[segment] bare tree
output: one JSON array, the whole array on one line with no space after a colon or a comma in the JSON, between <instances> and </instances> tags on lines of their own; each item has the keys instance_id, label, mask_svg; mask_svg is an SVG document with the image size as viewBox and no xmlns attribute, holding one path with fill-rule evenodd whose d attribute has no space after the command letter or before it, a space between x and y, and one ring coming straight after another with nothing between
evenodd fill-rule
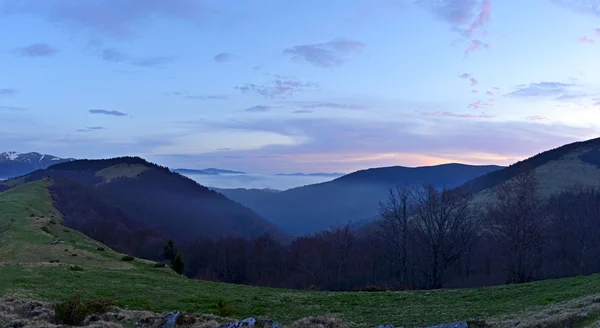
<instances>
[{"instance_id":1,"label":"bare tree","mask_svg":"<svg viewBox=\"0 0 600 328\"><path fill-rule=\"evenodd\" d=\"M378 228L375 233L390 245L390 255L395 265L393 269L396 280L405 288L408 284L408 246L409 232L408 213L411 200L412 202L411 191L408 187L397 187L394 190L390 187L387 202L380 202Z\"/></svg>"},{"instance_id":2,"label":"bare tree","mask_svg":"<svg viewBox=\"0 0 600 328\"><path fill-rule=\"evenodd\" d=\"M469 248L474 239L478 226L476 212L471 204L471 199L462 195L456 190L439 189L434 185L428 184L423 186L415 194L414 199L415 205L414 226L420 251L420 260L426 288L442 288L443 279L447 269L460 259Z\"/></svg>"},{"instance_id":3,"label":"bare tree","mask_svg":"<svg viewBox=\"0 0 600 328\"><path fill-rule=\"evenodd\" d=\"M529 170L516 176L514 180L498 186L496 193L496 203L488 210L489 227L492 234L504 251L504 255L508 268L509 282L524 282L531 281L537 278L541 264L541 249L544 233L544 208L538 194L538 180L533 170Z\"/></svg>"},{"instance_id":4,"label":"bare tree","mask_svg":"<svg viewBox=\"0 0 600 328\"><path fill-rule=\"evenodd\" d=\"M338 224L332 227L331 230L324 233L325 238L330 242L332 248L337 271L337 284L339 289L343 289L347 287L349 264L351 254L350 253L354 242L356 238L351 227L352 223L350 222L343 224Z\"/></svg>"}]
</instances>

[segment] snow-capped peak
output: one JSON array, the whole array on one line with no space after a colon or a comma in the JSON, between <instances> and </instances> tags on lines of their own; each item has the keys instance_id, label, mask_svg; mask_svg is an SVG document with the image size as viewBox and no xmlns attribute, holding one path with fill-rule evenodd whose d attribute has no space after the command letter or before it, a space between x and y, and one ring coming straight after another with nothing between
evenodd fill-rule
<instances>
[{"instance_id":1,"label":"snow-capped peak","mask_svg":"<svg viewBox=\"0 0 600 328\"><path fill-rule=\"evenodd\" d=\"M19 153L14 151L11 151L1 154L0 155L4 155L4 157L5 157L12 161L16 160L20 155L21 157L21 153Z\"/></svg>"}]
</instances>

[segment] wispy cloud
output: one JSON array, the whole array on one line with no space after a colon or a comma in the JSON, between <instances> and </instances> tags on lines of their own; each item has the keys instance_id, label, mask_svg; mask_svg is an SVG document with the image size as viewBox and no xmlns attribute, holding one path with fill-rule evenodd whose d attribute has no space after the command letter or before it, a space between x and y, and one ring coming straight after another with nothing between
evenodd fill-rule
<instances>
[{"instance_id":1,"label":"wispy cloud","mask_svg":"<svg viewBox=\"0 0 600 328\"><path fill-rule=\"evenodd\" d=\"M78 129L77 132L91 132L95 131L104 130L107 128L99 126L94 126L92 127L87 127L83 129Z\"/></svg>"},{"instance_id":2,"label":"wispy cloud","mask_svg":"<svg viewBox=\"0 0 600 328\"><path fill-rule=\"evenodd\" d=\"M535 116L529 116L524 118L524 119L529 121L538 122L547 121L548 119L548 118L543 116L537 115Z\"/></svg>"},{"instance_id":3,"label":"wispy cloud","mask_svg":"<svg viewBox=\"0 0 600 328\"><path fill-rule=\"evenodd\" d=\"M315 112L313 110L303 109L301 110L296 110L292 112L295 114L307 114Z\"/></svg>"},{"instance_id":4,"label":"wispy cloud","mask_svg":"<svg viewBox=\"0 0 600 328\"><path fill-rule=\"evenodd\" d=\"M89 113L94 114L104 115L113 116L123 117L124 116L128 116L128 114L115 110L111 110L95 109L91 109L90 108Z\"/></svg>"},{"instance_id":5,"label":"wispy cloud","mask_svg":"<svg viewBox=\"0 0 600 328\"><path fill-rule=\"evenodd\" d=\"M189 96L184 96L185 99L208 100L226 100L230 99L230 97L226 95L213 95L203 96L199 96L187 95Z\"/></svg>"},{"instance_id":6,"label":"wispy cloud","mask_svg":"<svg viewBox=\"0 0 600 328\"><path fill-rule=\"evenodd\" d=\"M476 78L472 77L469 79L472 86L473 86L478 84L478 80Z\"/></svg>"},{"instance_id":7,"label":"wispy cloud","mask_svg":"<svg viewBox=\"0 0 600 328\"><path fill-rule=\"evenodd\" d=\"M521 97L525 98L530 97L555 96L561 96L565 95L569 93L569 88L576 86L577 85L572 83L552 82L539 82L537 83L531 83L528 85L521 85L517 86L515 91L509 93L505 96L514 97Z\"/></svg>"},{"instance_id":8,"label":"wispy cloud","mask_svg":"<svg viewBox=\"0 0 600 328\"><path fill-rule=\"evenodd\" d=\"M92 35L99 35L122 39L130 38L136 35L140 25L157 17L169 18L188 21L194 23L198 21L206 11L203 1L193 0L129 0L125 1L121 0L76 1L70 0L48 0L36 1L6 1L0 9L0 13L9 14L20 14L27 13L39 15L55 25L70 27L64 30L91 32Z\"/></svg>"},{"instance_id":9,"label":"wispy cloud","mask_svg":"<svg viewBox=\"0 0 600 328\"><path fill-rule=\"evenodd\" d=\"M595 34L596 36L600 36L600 28L596 28L595 30Z\"/></svg>"},{"instance_id":10,"label":"wispy cloud","mask_svg":"<svg viewBox=\"0 0 600 328\"><path fill-rule=\"evenodd\" d=\"M107 48L102 50L100 55L103 60L109 62L120 63L124 63L136 66L145 67L155 67L170 63L174 61L174 57L164 56L134 56L126 54L114 48Z\"/></svg>"},{"instance_id":11,"label":"wispy cloud","mask_svg":"<svg viewBox=\"0 0 600 328\"><path fill-rule=\"evenodd\" d=\"M299 108L308 109L325 108L336 109L359 110L365 110L369 108L368 106L364 105L353 104L337 103L328 102L310 101L295 101L291 102L281 102L284 103L289 104L294 107Z\"/></svg>"},{"instance_id":12,"label":"wispy cloud","mask_svg":"<svg viewBox=\"0 0 600 328\"><path fill-rule=\"evenodd\" d=\"M475 94L479 93L478 92L478 90L472 90L471 92Z\"/></svg>"},{"instance_id":13,"label":"wispy cloud","mask_svg":"<svg viewBox=\"0 0 600 328\"><path fill-rule=\"evenodd\" d=\"M50 45L45 43L35 43L28 46L23 47L15 49L13 52L15 55L23 57L48 57L54 55L57 51L57 49Z\"/></svg>"},{"instance_id":14,"label":"wispy cloud","mask_svg":"<svg viewBox=\"0 0 600 328\"><path fill-rule=\"evenodd\" d=\"M498 117L495 115L491 115L483 113L481 114L459 114L448 112L424 112L426 113L421 113L422 116L429 117L447 117L454 118L475 119L492 119Z\"/></svg>"},{"instance_id":15,"label":"wispy cloud","mask_svg":"<svg viewBox=\"0 0 600 328\"><path fill-rule=\"evenodd\" d=\"M269 106L258 105L256 106L255 106L245 109L246 112L266 112L271 110L273 108Z\"/></svg>"},{"instance_id":16,"label":"wispy cloud","mask_svg":"<svg viewBox=\"0 0 600 328\"><path fill-rule=\"evenodd\" d=\"M15 89L5 88L0 88L0 96L12 96L17 94L19 92Z\"/></svg>"},{"instance_id":17,"label":"wispy cloud","mask_svg":"<svg viewBox=\"0 0 600 328\"><path fill-rule=\"evenodd\" d=\"M0 110L7 111L22 111L27 109L22 107L6 106L0 106Z\"/></svg>"},{"instance_id":18,"label":"wispy cloud","mask_svg":"<svg viewBox=\"0 0 600 328\"><path fill-rule=\"evenodd\" d=\"M322 67L334 67L339 66L345 63L348 56L360 53L364 50L365 44L361 42L340 38L325 43L308 45L298 45L289 49L285 49L283 53L291 55L293 59L305 61L315 66Z\"/></svg>"},{"instance_id":19,"label":"wispy cloud","mask_svg":"<svg viewBox=\"0 0 600 328\"><path fill-rule=\"evenodd\" d=\"M269 83L260 85L254 84L246 84L241 86L237 86L234 88L245 94L256 94L268 98L287 98L292 96L299 92L315 90L318 86L316 83L310 82L302 82L286 77L276 76L276 78Z\"/></svg>"},{"instance_id":20,"label":"wispy cloud","mask_svg":"<svg viewBox=\"0 0 600 328\"><path fill-rule=\"evenodd\" d=\"M485 25L491 21L492 12L493 8L490 0L418 0L416 2L433 13L435 17L444 21L451 25L452 29L469 40L469 45L465 52L465 56L475 51L482 49L489 49L490 46L479 39L474 37L478 34L486 35Z\"/></svg>"},{"instance_id":21,"label":"wispy cloud","mask_svg":"<svg viewBox=\"0 0 600 328\"><path fill-rule=\"evenodd\" d=\"M214 61L218 63L224 63L232 60L235 57L231 54L227 53L219 53L213 57Z\"/></svg>"},{"instance_id":22,"label":"wispy cloud","mask_svg":"<svg viewBox=\"0 0 600 328\"><path fill-rule=\"evenodd\" d=\"M578 42L583 43L594 44L595 42L595 40L587 37L588 36L584 36L584 37L578 39Z\"/></svg>"},{"instance_id":23,"label":"wispy cloud","mask_svg":"<svg viewBox=\"0 0 600 328\"><path fill-rule=\"evenodd\" d=\"M469 79L471 76L472 75L468 73L464 73L458 76L461 78L464 79Z\"/></svg>"},{"instance_id":24,"label":"wispy cloud","mask_svg":"<svg viewBox=\"0 0 600 328\"><path fill-rule=\"evenodd\" d=\"M564 7L580 13L593 15L600 16L600 2L597 0L551 0L552 2Z\"/></svg>"},{"instance_id":25,"label":"wispy cloud","mask_svg":"<svg viewBox=\"0 0 600 328\"><path fill-rule=\"evenodd\" d=\"M477 101L472 103L470 103L467 107L467 108L478 109L476 110L482 109L490 105L491 104L486 103L482 101Z\"/></svg>"},{"instance_id":26,"label":"wispy cloud","mask_svg":"<svg viewBox=\"0 0 600 328\"><path fill-rule=\"evenodd\" d=\"M495 94L493 92L489 91L488 92L487 90L486 95L493 97Z\"/></svg>"}]
</instances>

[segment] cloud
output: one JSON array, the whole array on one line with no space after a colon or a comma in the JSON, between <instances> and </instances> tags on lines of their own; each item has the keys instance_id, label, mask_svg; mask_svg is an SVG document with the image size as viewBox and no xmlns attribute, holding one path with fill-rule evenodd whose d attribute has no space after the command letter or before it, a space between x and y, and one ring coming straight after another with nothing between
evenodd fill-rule
<instances>
[{"instance_id":1,"label":"cloud","mask_svg":"<svg viewBox=\"0 0 600 328\"><path fill-rule=\"evenodd\" d=\"M479 50L483 48L488 49L490 49L490 45L488 44L483 43L479 40L471 40L470 44L466 50L465 51L465 56L467 56L471 53Z\"/></svg>"},{"instance_id":2,"label":"cloud","mask_svg":"<svg viewBox=\"0 0 600 328\"><path fill-rule=\"evenodd\" d=\"M258 105L256 106L255 106L245 109L245 111L250 112L266 112L271 110L273 108L269 106Z\"/></svg>"},{"instance_id":3,"label":"cloud","mask_svg":"<svg viewBox=\"0 0 600 328\"><path fill-rule=\"evenodd\" d=\"M306 114L313 113L314 111L306 109L301 109L303 110L296 110L292 112L295 114Z\"/></svg>"},{"instance_id":4,"label":"cloud","mask_svg":"<svg viewBox=\"0 0 600 328\"><path fill-rule=\"evenodd\" d=\"M146 57L134 56L128 55L114 48L106 48L101 51L100 56L104 61L118 63L124 63L129 64L134 66L147 67L155 67L170 63L174 61L174 58L167 56L150 56Z\"/></svg>"},{"instance_id":5,"label":"cloud","mask_svg":"<svg viewBox=\"0 0 600 328\"><path fill-rule=\"evenodd\" d=\"M22 57L48 57L53 55L58 51L54 47L48 44L44 43L35 43L28 46L23 47L15 49L13 52L15 54Z\"/></svg>"},{"instance_id":6,"label":"cloud","mask_svg":"<svg viewBox=\"0 0 600 328\"><path fill-rule=\"evenodd\" d=\"M235 89L239 90L244 94L256 94L268 98L285 98L290 97L299 92L315 90L318 86L317 84L310 82L302 82L286 77L276 76L276 79L272 80L270 83L261 85L253 84L246 84L242 86L236 86Z\"/></svg>"},{"instance_id":7,"label":"cloud","mask_svg":"<svg viewBox=\"0 0 600 328\"><path fill-rule=\"evenodd\" d=\"M493 92L489 91L488 92L487 90L486 95L493 97L495 94Z\"/></svg>"},{"instance_id":8,"label":"cloud","mask_svg":"<svg viewBox=\"0 0 600 328\"><path fill-rule=\"evenodd\" d=\"M434 16L451 25L453 31L460 33L460 35L470 40L467 50L465 52L465 56L472 52L485 48L488 49L490 46L477 39L472 38L482 30L482 35L486 35L485 25L491 21L492 12L493 8L490 0L419 0L415 1L435 15Z\"/></svg>"},{"instance_id":9,"label":"cloud","mask_svg":"<svg viewBox=\"0 0 600 328\"><path fill-rule=\"evenodd\" d=\"M463 79L467 79L471 77L472 76L468 73L464 73L458 76Z\"/></svg>"},{"instance_id":10,"label":"cloud","mask_svg":"<svg viewBox=\"0 0 600 328\"><path fill-rule=\"evenodd\" d=\"M500 90L500 88L498 87L493 87L494 90Z\"/></svg>"},{"instance_id":11,"label":"cloud","mask_svg":"<svg viewBox=\"0 0 600 328\"><path fill-rule=\"evenodd\" d=\"M283 50L284 54L288 54L292 56L293 59L305 61L317 67L334 67L339 66L345 63L348 56L360 53L364 50L365 44L361 42L340 38L325 43L308 45L297 45L292 48Z\"/></svg>"},{"instance_id":12,"label":"cloud","mask_svg":"<svg viewBox=\"0 0 600 328\"><path fill-rule=\"evenodd\" d=\"M509 93L505 96L512 97L517 97L526 98L531 97L554 96L561 96L569 93L569 88L576 86L577 85L572 83L550 82L540 82L536 83L531 83L528 85L523 85L517 86L515 91Z\"/></svg>"},{"instance_id":13,"label":"cloud","mask_svg":"<svg viewBox=\"0 0 600 328\"><path fill-rule=\"evenodd\" d=\"M83 129L77 129L77 132L90 132L102 130L105 130L106 128L98 126L93 126L95 127L87 127Z\"/></svg>"},{"instance_id":14,"label":"cloud","mask_svg":"<svg viewBox=\"0 0 600 328\"><path fill-rule=\"evenodd\" d=\"M0 13L9 14L32 14L40 16L52 24L71 31L78 31L89 32L93 35L100 35L120 39L126 39L134 36L141 25L158 17L176 19L196 23L206 11L203 1L193 0L110 0L75 1L71 0L34 0L32 1L6 1L3 7L0 7Z\"/></svg>"},{"instance_id":15,"label":"cloud","mask_svg":"<svg viewBox=\"0 0 600 328\"><path fill-rule=\"evenodd\" d=\"M525 117L525 120L537 122L546 121L548 120L548 118L543 116L535 115L537 116L531 116Z\"/></svg>"},{"instance_id":16,"label":"cloud","mask_svg":"<svg viewBox=\"0 0 600 328\"><path fill-rule=\"evenodd\" d=\"M595 30L595 34L596 36L600 36L600 28L596 28Z\"/></svg>"},{"instance_id":17,"label":"cloud","mask_svg":"<svg viewBox=\"0 0 600 328\"><path fill-rule=\"evenodd\" d=\"M475 94L479 93L478 92L478 90L472 90L471 92Z\"/></svg>"},{"instance_id":18,"label":"cloud","mask_svg":"<svg viewBox=\"0 0 600 328\"><path fill-rule=\"evenodd\" d=\"M122 117L124 116L128 116L128 114L115 110L110 110L96 109L92 109L88 111L90 112L88 113L95 114L103 115L114 116Z\"/></svg>"},{"instance_id":19,"label":"cloud","mask_svg":"<svg viewBox=\"0 0 600 328\"><path fill-rule=\"evenodd\" d=\"M584 37L578 39L578 42L583 43L594 44L595 42L595 40L587 37L588 36L584 36Z\"/></svg>"},{"instance_id":20,"label":"cloud","mask_svg":"<svg viewBox=\"0 0 600 328\"><path fill-rule=\"evenodd\" d=\"M336 109L359 110L365 110L369 108L368 106L364 105L351 104L335 103L329 102L307 101L296 101L294 102L282 102L284 103L291 104L293 107L306 109L327 108Z\"/></svg>"},{"instance_id":21,"label":"cloud","mask_svg":"<svg viewBox=\"0 0 600 328\"><path fill-rule=\"evenodd\" d=\"M552 2L564 7L580 13L593 15L600 16L600 1L596 0L551 0Z\"/></svg>"},{"instance_id":22,"label":"cloud","mask_svg":"<svg viewBox=\"0 0 600 328\"><path fill-rule=\"evenodd\" d=\"M478 109L482 109L490 105L481 101L477 101L473 103L472 103L467 106L467 108Z\"/></svg>"},{"instance_id":23,"label":"cloud","mask_svg":"<svg viewBox=\"0 0 600 328\"><path fill-rule=\"evenodd\" d=\"M187 95L189 96L184 96L185 99L208 100L226 100L230 99L230 97L226 95L215 95L201 96L197 96Z\"/></svg>"},{"instance_id":24,"label":"cloud","mask_svg":"<svg viewBox=\"0 0 600 328\"><path fill-rule=\"evenodd\" d=\"M5 88L0 88L0 96L12 96L17 94L19 92L15 89Z\"/></svg>"},{"instance_id":25,"label":"cloud","mask_svg":"<svg viewBox=\"0 0 600 328\"><path fill-rule=\"evenodd\" d=\"M22 111L27 109L22 107L6 106L0 106L0 110L7 111Z\"/></svg>"},{"instance_id":26,"label":"cloud","mask_svg":"<svg viewBox=\"0 0 600 328\"><path fill-rule=\"evenodd\" d=\"M495 115L490 115L482 113L477 115L473 114L457 114L449 112L429 112L425 113L421 113L422 116L429 117L446 117L457 118L478 119L492 119L498 117Z\"/></svg>"},{"instance_id":27,"label":"cloud","mask_svg":"<svg viewBox=\"0 0 600 328\"><path fill-rule=\"evenodd\" d=\"M478 80L476 78L472 77L469 79L472 86L473 86L478 84Z\"/></svg>"},{"instance_id":28,"label":"cloud","mask_svg":"<svg viewBox=\"0 0 600 328\"><path fill-rule=\"evenodd\" d=\"M215 61L218 63L224 63L232 60L235 57L231 54L227 53L219 53L213 57L214 61Z\"/></svg>"}]
</instances>

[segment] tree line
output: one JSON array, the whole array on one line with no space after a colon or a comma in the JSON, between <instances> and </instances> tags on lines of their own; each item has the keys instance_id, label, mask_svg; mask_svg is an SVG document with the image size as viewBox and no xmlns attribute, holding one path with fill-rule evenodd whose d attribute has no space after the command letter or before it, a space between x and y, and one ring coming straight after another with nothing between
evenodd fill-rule
<instances>
[{"instance_id":1,"label":"tree line","mask_svg":"<svg viewBox=\"0 0 600 328\"><path fill-rule=\"evenodd\" d=\"M374 222L357 229L351 223L335 226L328 230L297 238L288 243L279 242L274 236L266 235L256 238L227 237L216 240L205 238L177 246L185 262L185 274L192 278L232 283L303 289L338 290L383 290L430 289L528 282L542 279L563 277L600 272L600 189L590 187L574 187L544 200L540 196L539 183L533 171L528 171L497 187L490 199L463 195L459 190L438 188L427 184L417 187L400 187L390 190L388 200L381 202L379 218Z\"/></svg>"}]
</instances>

